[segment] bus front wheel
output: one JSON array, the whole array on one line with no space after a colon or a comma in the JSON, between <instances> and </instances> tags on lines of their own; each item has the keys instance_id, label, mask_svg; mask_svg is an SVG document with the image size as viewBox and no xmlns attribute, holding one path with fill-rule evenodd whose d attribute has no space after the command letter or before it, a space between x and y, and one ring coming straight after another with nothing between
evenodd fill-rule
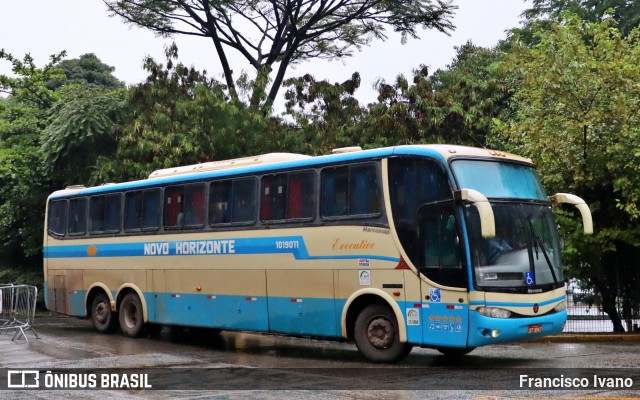
<instances>
[{"instance_id":1,"label":"bus front wheel","mask_svg":"<svg viewBox=\"0 0 640 400\"><path fill-rule=\"evenodd\" d=\"M141 335L144 323L142 306L139 297L134 293L129 293L125 295L120 304L119 311L119 319L121 330L125 335L133 338Z\"/></svg>"},{"instance_id":2,"label":"bus front wheel","mask_svg":"<svg viewBox=\"0 0 640 400\"><path fill-rule=\"evenodd\" d=\"M398 361L407 356L412 348L412 344L400 342L398 324L397 320L391 309L387 306L382 304L371 304L363 309L358 316L355 323L354 334L354 340L358 349L365 357L374 362L381 363L393 363Z\"/></svg>"},{"instance_id":3,"label":"bus front wheel","mask_svg":"<svg viewBox=\"0 0 640 400\"><path fill-rule=\"evenodd\" d=\"M91 305L91 311L90 315L93 326L98 331L104 333L110 333L114 331L117 326L117 316L111 309L110 301L106 294L100 293L93 298Z\"/></svg>"}]
</instances>

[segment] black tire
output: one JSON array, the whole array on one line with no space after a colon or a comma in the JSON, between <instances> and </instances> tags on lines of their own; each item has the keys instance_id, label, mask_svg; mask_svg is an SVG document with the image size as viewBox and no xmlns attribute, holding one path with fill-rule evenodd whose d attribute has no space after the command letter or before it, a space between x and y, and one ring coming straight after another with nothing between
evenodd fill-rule
<instances>
[{"instance_id":1,"label":"black tire","mask_svg":"<svg viewBox=\"0 0 640 400\"><path fill-rule=\"evenodd\" d=\"M118 320L116 313L112 311L110 301L107 295L103 293L98 293L93 299L91 304L90 317L93 325L96 330L103 333L112 333L117 328Z\"/></svg>"},{"instance_id":2,"label":"black tire","mask_svg":"<svg viewBox=\"0 0 640 400\"><path fill-rule=\"evenodd\" d=\"M408 355L412 348L412 345L408 343L401 343L399 339L399 334L398 323L394 314L388 306L381 304L373 304L364 308L357 317L354 330L354 340L359 351L364 356L371 361L378 363L394 363L399 361Z\"/></svg>"},{"instance_id":3,"label":"black tire","mask_svg":"<svg viewBox=\"0 0 640 400\"><path fill-rule=\"evenodd\" d=\"M442 346L444 347L437 347L437 350L444 355L450 357L461 357L468 354L473 351L476 347L466 348L446 347Z\"/></svg>"},{"instance_id":4,"label":"black tire","mask_svg":"<svg viewBox=\"0 0 640 400\"><path fill-rule=\"evenodd\" d=\"M144 323L143 316L143 311L140 299L136 294L132 292L125 295L119 306L119 321L121 330L126 336L134 338L142 335Z\"/></svg>"}]
</instances>

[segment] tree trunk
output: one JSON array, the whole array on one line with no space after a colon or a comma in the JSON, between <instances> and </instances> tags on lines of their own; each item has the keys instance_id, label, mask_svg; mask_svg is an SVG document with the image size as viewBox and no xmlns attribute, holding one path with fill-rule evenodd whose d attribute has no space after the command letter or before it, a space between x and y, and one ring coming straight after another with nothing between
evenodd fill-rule
<instances>
[{"instance_id":1,"label":"tree trunk","mask_svg":"<svg viewBox=\"0 0 640 400\"><path fill-rule=\"evenodd\" d=\"M593 281L600 294L602 301L602 309L609 317L613 325L613 332L619 333L623 333L625 332L620 315L618 313L616 306L616 300L617 291L610 287L611 286L604 283L602 278L594 278Z\"/></svg>"}]
</instances>

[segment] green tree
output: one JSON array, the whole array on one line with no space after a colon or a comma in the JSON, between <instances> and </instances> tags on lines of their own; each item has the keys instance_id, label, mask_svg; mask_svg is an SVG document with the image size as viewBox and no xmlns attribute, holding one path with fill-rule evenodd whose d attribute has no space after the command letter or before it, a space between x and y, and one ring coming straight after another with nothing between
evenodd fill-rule
<instances>
[{"instance_id":1,"label":"green tree","mask_svg":"<svg viewBox=\"0 0 640 400\"><path fill-rule=\"evenodd\" d=\"M360 75L356 72L347 81L332 84L325 80L318 81L312 76L308 74L302 77L285 80L284 85L288 88L285 94L287 114L293 117L301 137L304 137L305 152L312 154L327 154L334 148L365 144L359 125L365 111L354 96L355 92L360 87Z\"/></svg>"},{"instance_id":2,"label":"green tree","mask_svg":"<svg viewBox=\"0 0 640 400\"><path fill-rule=\"evenodd\" d=\"M592 281L602 297L602 306L613 322L615 331L624 331L615 307L616 298L623 295L616 282L633 280L619 277L621 271L635 268L616 269L613 260L619 265L640 255L640 227L638 223L640 195L640 105L640 48L637 29L625 37L615 26L614 21L608 20L598 23L588 23L573 16L538 33L535 47L516 41L503 64L504 68L519 77L519 86L514 98L517 103L518 117L509 123L509 133L513 144L537 163L546 185L554 191L572 191L585 199L591 206L597 233L590 238L583 237L566 213L560 214L562 226L575 228L565 230L566 244L565 258L573 275Z\"/></svg>"},{"instance_id":3,"label":"green tree","mask_svg":"<svg viewBox=\"0 0 640 400\"><path fill-rule=\"evenodd\" d=\"M125 103L124 99L125 93L124 89L116 90L108 90L94 85L68 84L59 89L58 94L60 98L50 109L48 123L41 135L41 148L44 158L45 165L49 171L50 176L63 185L76 184L93 184L98 183L93 176L99 157L110 157L116 152L116 142L115 131L123 116Z\"/></svg>"},{"instance_id":4,"label":"green tree","mask_svg":"<svg viewBox=\"0 0 640 400\"><path fill-rule=\"evenodd\" d=\"M543 29L550 29L553 24L563 20L565 16L570 14L578 16L582 20L590 22L600 22L606 19L612 19L614 24L621 32L624 37L640 24L640 3L635 0L533 0L531 8L524 11L522 15L525 19L522 28L516 28L512 31L517 33L521 41L531 44L535 41L535 33Z\"/></svg>"},{"instance_id":5,"label":"green tree","mask_svg":"<svg viewBox=\"0 0 640 400\"><path fill-rule=\"evenodd\" d=\"M64 72L64 76L57 79L52 79L46 82L46 87L55 90L63 86L72 84L89 85L93 85L101 88L114 90L124 88L125 84L113 75L115 68L105 64L93 53L87 53L75 59L63 60L54 66Z\"/></svg>"},{"instance_id":6,"label":"green tree","mask_svg":"<svg viewBox=\"0 0 640 400\"><path fill-rule=\"evenodd\" d=\"M200 0L181 1L165 0L103 0L112 14L122 17L125 21L151 30L161 35L183 34L205 37L212 40L218 58L222 65L227 87L232 98L237 100L238 96L232 70L228 60L227 51L232 49L242 55L256 72L250 103L253 108L262 106L264 111L270 108L282 84L287 69L293 64L316 58L336 59L350 55L375 39L386 39L385 28L391 28L401 33L403 42L410 38L417 38L417 28L433 28L448 33L453 27L450 20L455 7L450 1L412 0L362 0L222 1Z\"/></svg>"},{"instance_id":7,"label":"green tree","mask_svg":"<svg viewBox=\"0 0 640 400\"><path fill-rule=\"evenodd\" d=\"M146 178L153 170L163 168L238 157L285 149L291 150L296 148L295 138L290 138L278 119L263 116L239 102L227 99L221 84L207 77L206 73L189 68L178 62L177 46L173 45L166 50L167 61L165 66L150 58L145 59L144 68L149 74L145 82L130 88L127 94L126 114L117 131L117 150L115 158L108 160L103 158L95 175L97 180L125 180Z\"/></svg>"},{"instance_id":8,"label":"green tree","mask_svg":"<svg viewBox=\"0 0 640 400\"><path fill-rule=\"evenodd\" d=\"M502 114L508 111L508 101L513 83L508 76L499 72L497 66L500 59L500 54L497 48L486 48L474 45L470 40L463 45L456 48L456 54L451 64L444 69L436 71L431 78L433 89L436 94L442 116L436 128L453 141L457 143L483 147L499 144L491 142L495 135L494 128L495 120Z\"/></svg>"},{"instance_id":9,"label":"green tree","mask_svg":"<svg viewBox=\"0 0 640 400\"><path fill-rule=\"evenodd\" d=\"M41 250L45 200L52 189L43 166L43 160L39 148L40 134L46 123L47 112L57 99L57 94L45 86L45 82L60 78L63 73L54 67L64 56L64 52L51 56L49 63L39 69L32 58L28 53L22 60L0 49L0 60L11 63L12 76L0 75L0 91L9 96L0 103L0 191L3 200L0 204L0 254L7 260L29 260L36 264Z\"/></svg>"}]
</instances>

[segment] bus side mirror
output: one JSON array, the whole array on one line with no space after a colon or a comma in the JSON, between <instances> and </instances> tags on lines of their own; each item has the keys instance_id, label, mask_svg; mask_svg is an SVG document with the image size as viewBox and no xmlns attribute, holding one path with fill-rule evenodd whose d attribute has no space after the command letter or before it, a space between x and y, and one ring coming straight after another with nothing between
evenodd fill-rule
<instances>
[{"instance_id":1,"label":"bus side mirror","mask_svg":"<svg viewBox=\"0 0 640 400\"><path fill-rule=\"evenodd\" d=\"M495 237L495 220L492 208L487 198L481 192L471 189L464 189L464 188L459 191L454 192L454 200L458 201L464 201L473 203L476 207L480 216L481 234L483 238L491 238Z\"/></svg>"},{"instance_id":2,"label":"bus side mirror","mask_svg":"<svg viewBox=\"0 0 640 400\"><path fill-rule=\"evenodd\" d=\"M558 193L549 197L550 201L555 204L560 204L564 203L569 204L576 206L580 212L583 221L584 233L585 235L589 235L593 234L593 225L592 216L589 208L585 201L581 198L577 196L572 194L562 193Z\"/></svg>"}]
</instances>

